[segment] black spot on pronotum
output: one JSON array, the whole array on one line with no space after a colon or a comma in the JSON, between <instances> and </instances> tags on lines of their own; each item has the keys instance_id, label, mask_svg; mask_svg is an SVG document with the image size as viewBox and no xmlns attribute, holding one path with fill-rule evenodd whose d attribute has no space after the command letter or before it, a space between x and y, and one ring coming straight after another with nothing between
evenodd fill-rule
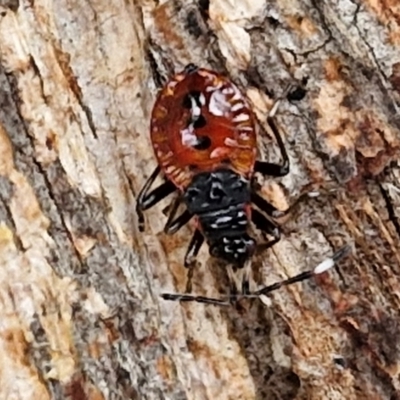
<instances>
[{"instance_id":1,"label":"black spot on pronotum","mask_svg":"<svg viewBox=\"0 0 400 400\"><path fill-rule=\"evenodd\" d=\"M189 94L188 94L183 98L182 105L185 109L191 109L192 105L191 100L191 98Z\"/></svg>"},{"instance_id":2,"label":"black spot on pronotum","mask_svg":"<svg viewBox=\"0 0 400 400\"><path fill-rule=\"evenodd\" d=\"M206 120L204 116L202 115L201 115L194 121L193 122L193 126L195 129L199 129L204 127L205 125L206 127ZM211 140L210 143L211 145Z\"/></svg>"},{"instance_id":3,"label":"black spot on pronotum","mask_svg":"<svg viewBox=\"0 0 400 400\"><path fill-rule=\"evenodd\" d=\"M211 139L207 136L200 136L199 135L197 144L194 146L193 147L197 150L204 150L208 149L211 145Z\"/></svg>"},{"instance_id":4,"label":"black spot on pronotum","mask_svg":"<svg viewBox=\"0 0 400 400\"><path fill-rule=\"evenodd\" d=\"M200 98L199 100L200 96L201 93L198 91L191 91L185 95L182 102L182 106L187 109L191 109L192 107L192 99L194 99L198 107L201 107Z\"/></svg>"}]
</instances>

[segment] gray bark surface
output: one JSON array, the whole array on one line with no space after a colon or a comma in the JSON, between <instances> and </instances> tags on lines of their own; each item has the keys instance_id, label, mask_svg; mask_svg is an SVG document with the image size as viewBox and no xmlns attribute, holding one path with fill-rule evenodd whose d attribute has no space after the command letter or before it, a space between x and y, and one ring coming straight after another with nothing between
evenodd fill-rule
<instances>
[{"instance_id":1,"label":"gray bark surface","mask_svg":"<svg viewBox=\"0 0 400 400\"><path fill-rule=\"evenodd\" d=\"M1 0L0 5L0 399L189 399L214 400L237 399L400 399L399 245L400 225L399 109L400 93L400 9L396 1L385 0L263 1L259 0L139 1ZM265 118L275 99L283 94L288 85L303 86L307 94L303 100L283 100L276 118L285 140L291 163L291 174L281 179L260 179L261 193L283 211L304 193L315 191L320 195L303 201L283 227L283 240L253 260L253 287L274 283L317 265L346 242L353 245L353 253L334 270L315 279L273 292L268 306L258 300L241 302L237 307L223 308L200 304L179 304L162 300L159 293L184 290L187 275L182 262L194 226L189 225L171 237L162 233L166 219L162 212L168 201L146 212L146 233L138 233L134 198L156 164L149 138L149 118L159 86L190 62L213 69L231 77L247 95L260 121L260 157L278 161L279 149L266 128ZM227 276L203 247L193 279L193 292L213 297L228 290Z\"/></svg>"}]
</instances>

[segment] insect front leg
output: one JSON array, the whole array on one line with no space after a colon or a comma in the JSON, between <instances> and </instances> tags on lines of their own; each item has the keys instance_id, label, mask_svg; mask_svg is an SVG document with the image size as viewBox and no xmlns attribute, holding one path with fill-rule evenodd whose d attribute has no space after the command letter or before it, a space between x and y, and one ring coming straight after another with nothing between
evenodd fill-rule
<instances>
[{"instance_id":1,"label":"insect front leg","mask_svg":"<svg viewBox=\"0 0 400 400\"><path fill-rule=\"evenodd\" d=\"M283 160L281 164L265 162L266 161L255 161L254 172L258 172L264 175L276 177L282 177L288 174L290 170L290 163L288 155L281 135L274 121L273 116L270 114L267 118L268 125L269 125L275 137L279 147L281 154L282 160ZM274 111L275 105L272 111Z\"/></svg>"},{"instance_id":2,"label":"insect front leg","mask_svg":"<svg viewBox=\"0 0 400 400\"><path fill-rule=\"evenodd\" d=\"M158 165L155 169L151 175L148 179L139 193L137 200L136 208L136 212L138 217L139 230L142 231L144 230L144 218L143 211L147 210L156 204L170 194L176 190L175 186L172 182L168 181L165 182L150 192L151 187L159 174L160 174L161 169Z\"/></svg>"}]
</instances>

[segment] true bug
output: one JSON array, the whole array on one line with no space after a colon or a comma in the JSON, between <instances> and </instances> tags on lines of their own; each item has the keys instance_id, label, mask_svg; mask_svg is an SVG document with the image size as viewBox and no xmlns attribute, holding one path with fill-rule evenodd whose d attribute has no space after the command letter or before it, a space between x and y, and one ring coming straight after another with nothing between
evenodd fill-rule
<instances>
[{"instance_id":1,"label":"true bug","mask_svg":"<svg viewBox=\"0 0 400 400\"><path fill-rule=\"evenodd\" d=\"M235 268L243 268L255 252L256 242L248 233L251 222L264 233L273 236L263 247L271 247L280 240L280 227L272 218L282 213L255 192L253 181L254 172L280 178L289 172L289 159L282 139L273 119L273 111L266 119L275 137L283 159L282 165L256 160L256 121L247 100L235 84L221 74L189 64L184 70L173 77L159 92L151 116L151 138L158 165L138 195L137 210L140 231L144 229L143 211L148 209L173 192L178 190L180 195L170 208L169 215L165 228L166 233L173 234L192 218L196 219L197 227L191 240L184 261L185 267L190 267L205 238L208 243L210 254L227 262ZM325 270L346 254L349 248L345 246L332 257L312 270L250 294L248 280L244 279L242 290L246 297L259 296L279 287L306 279ZM164 299L225 304L223 300L176 294L163 294ZM164 174L165 182L150 192L152 185L160 173ZM176 217L181 201L186 205L186 210Z\"/></svg>"}]
</instances>

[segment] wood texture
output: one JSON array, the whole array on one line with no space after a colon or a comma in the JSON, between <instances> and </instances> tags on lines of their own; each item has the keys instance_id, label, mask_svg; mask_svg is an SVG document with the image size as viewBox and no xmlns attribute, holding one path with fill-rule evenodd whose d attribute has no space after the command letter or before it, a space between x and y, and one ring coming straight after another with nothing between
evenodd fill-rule
<instances>
[{"instance_id":1,"label":"wood texture","mask_svg":"<svg viewBox=\"0 0 400 400\"><path fill-rule=\"evenodd\" d=\"M395 0L305 0L123 1L119 0L53 1L1 0L0 13L0 399L202 399L400 399L399 245L400 191L399 182L400 8ZM260 121L260 154L264 159L277 160L279 150L265 128L265 114L288 85L303 85L308 94L302 101L283 101L276 118L284 133L292 166L290 175L280 180L260 180L263 194L283 210L303 193L315 191L320 195L300 203L293 217L284 226L284 239L273 248L254 259L254 287L280 280L314 266L346 242L353 244L353 255L340 264L340 268L316 279L273 293L269 307L259 301L244 302L235 308L165 302L158 297L162 291L183 291L186 277L182 262L192 227L186 227L174 237L162 234L166 202L147 212L147 231L139 235L134 210L136 194L156 164L148 135L149 115L158 89L168 76L190 62L218 70L231 77L246 92ZM227 289L227 276L203 248L192 288L201 295L215 295Z\"/></svg>"}]
</instances>

